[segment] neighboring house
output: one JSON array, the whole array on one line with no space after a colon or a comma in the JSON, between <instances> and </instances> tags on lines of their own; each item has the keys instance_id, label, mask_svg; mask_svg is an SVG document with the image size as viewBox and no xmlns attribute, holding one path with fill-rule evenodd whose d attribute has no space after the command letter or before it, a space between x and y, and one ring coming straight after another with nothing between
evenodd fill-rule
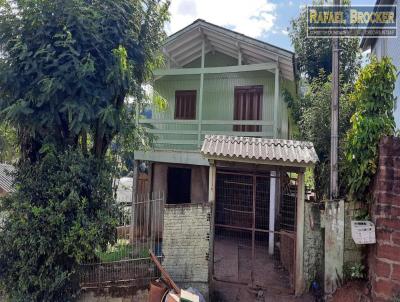
<instances>
[{"instance_id":1,"label":"neighboring house","mask_svg":"<svg viewBox=\"0 0 400 302\"><path fill-rule=\"evenodd\" d=\"M9 193L14 191L13 190L13 176L11 175L14 171L14 167L12 165L6 164L1 164L0 162L0 197L4 196Z\"/></svg>"},{"instance_id":2,"label":"neighboring house","mask_svg":"<svg viewBox=\"0 0 400 302\"><path fill-rule=\"evenodd\" d=\"M370 50L372 54L376 55L378 59L387 56L391 58L393 63L397 68L397 71L400 72L400 37L398 31L397 37L393 38L377 37L379 38L363 38L361 42L361 47L363 51ZM397 99L394 115L397 129L400 129L400 77L397 77L396 85L394 93ZM395 4L397 7L397 12L396 16L397 22L397 30L399 30L400 22L400 2L397 0L377 0L376 5L391 5Z\"/></svg>"},{"instance_id":3,"label":"neighboring house","mask_svg":"<svg viewBox=\"0 0 400 302\"><path fill-rule=\"evenodd\" d=\"M168 38L164 46L166 68L155 71L154 89L169 102L168 110L160 112L157 108L151 109L152 115L141 115L140 123L149 127L149 131L158 137L154 150L147 152L135 152L136 167L140 163L146 163L148 169L147 178L140 172L137 183L138 194L144 196L146 192L165 192L168 213L174 213L176 220L172 222L165 217L163 250L165 254L164 265L176 281L191 284L208 283L221 281L282 288L301 294L312 277L306 274L318 257L310 257L306 263L303 258L308 246L304 236L304 227L310 218L305 219L304 184L304 172L306 168L314 165L318 159L311 143L290 140L288 109L283 97L283 89L296 94L294 54L289 51L198 19L193 23ZM211 206L211 214L204 216L204 207ZM277 269L274 261L278 261L283 269ZM171 242L176 245L172 248L167 247ZM208 228L196 223L207 224Z\"/></svg>"}]
</instances>

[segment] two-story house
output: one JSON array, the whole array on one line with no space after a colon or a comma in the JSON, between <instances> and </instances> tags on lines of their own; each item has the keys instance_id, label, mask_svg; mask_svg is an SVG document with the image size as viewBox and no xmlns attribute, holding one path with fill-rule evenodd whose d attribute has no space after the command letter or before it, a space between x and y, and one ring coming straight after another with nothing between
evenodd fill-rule
<instances>
[{"instance_id":1,"label":"two-story house","mask_svg":"<svg viewBox=\"0 0 400 302\"><path fill-rule=\"evenodd\" d=\"M391 58L393 63L396 67L398 72L400 69L400 37L398 33L396 37L364 37L361 42L361 48L364 52L368 50L379 59L386 56ZM394 94L397 98L394 114L397 129L400 129L400 77L398 77L396 83ZM396 11L397 9L396 17L398 29L400 24L400 17L399 13L400 9L400 2L397 0L377 0L375 5L396 5Z\"/></svg>"},{"instance_id":2,"label":"two-story house","mask_svg":"<svg viewBox=\"0 0 400 302\"><path fill-rule=\"evenodd\" d=\"M147 174L139 173L137 189L140 196L148 192L165 192L167 205L186 206L207 203L212 205L211 231L206 235L211 239L207 255L209 270L207 274L197 278L196 282L227 282L282 287L299 294L304 290L307 277L303 269L304 237L304 170L319 160L311 143L290 140L290 126L287 106L283 98L283 90L296 94L294 56L292 52L201 20L196 21L168 38L163 49L167 63L165 68L155 71L154 90L168 101L168 107L164 112L154 108L141 115L139 122L145 125L150 125L148 131L157 137L154 150L146 152L135 152L136 165L146 165ZM201 271L201 265L195 262L197 248L182 254L174 265L168 265L168 254L164 263L171 275L186 279L190 283L188 275L193 276L193 271ZM180 262L185 264L180 267L187 271L183 275L173 272ZM277 270L274 262L279 262L283 269Z\"/></svg>"}]
</instances>

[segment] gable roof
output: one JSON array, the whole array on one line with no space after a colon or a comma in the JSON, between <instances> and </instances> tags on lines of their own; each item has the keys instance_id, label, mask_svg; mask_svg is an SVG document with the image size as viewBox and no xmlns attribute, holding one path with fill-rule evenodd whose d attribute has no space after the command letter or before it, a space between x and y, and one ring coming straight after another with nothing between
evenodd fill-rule
<instances>
[{"instance_id":1,"label":"gable roof","mask_svg":"<svg viewBox=\"0 0 400 302\"><path fill-rule=\"evenodd\" d=\"M238 137L219 135L207 135L204 140L201 152L207 158L214 158L224 160L239 160L239 159L260 161L266 164L271 163L277 165L306 166L315 164L319 159L312 143L308 142L279 139L269 139L250 137Z\"/></svg>"},{"instance_id":2,"label":"gable roof","mask_svg":"<svg viewBox=\"0 0 400 302\"><path fill-rule=\"evenodd\" d=\"M218 26L200 19L198 19L186 27L168 37L164 45L164 53L177 67L181 67L193 61L201 56L202 41L205 40L205 52L217 51L237 59L240 50L244 64L253 64L273 62L278 62L282 75L289 80L294 80L294 53L290 51L250 37L232 30Z\"/></svg>"},{"instance_id":3,"label":"gable roof","mask_svg":"<svg viewBox=\"0 0 400 302\"><path fill-rule=\"evenodd\" d=\"M12 192L14 191L13 186L13 176L11 175L15 170L15 169L12 165L6 164L1 164L0 162L0 188L1 188L6 192Z\"/></svg>"}]
</instances>

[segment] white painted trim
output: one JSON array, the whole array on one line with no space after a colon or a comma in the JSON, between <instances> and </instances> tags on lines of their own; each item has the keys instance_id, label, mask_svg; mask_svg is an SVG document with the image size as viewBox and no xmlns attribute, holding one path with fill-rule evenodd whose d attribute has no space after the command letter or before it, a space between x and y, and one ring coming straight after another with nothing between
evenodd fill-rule
<instances>
[{"instance_id":1,"label":"white painted trim","mask_svg":"<svg viewBox=\"0 0 400 302\"><path fill-rule=\"evenodd\" d=\"M203 119L202 124L209 125L227 125L225 124L234 125L252 125L269 126L273 126L275 122L271 121L259 120L204 120ZM139 119L139 123L142 124L183 124L194 125L198 124L198 120L172 120L152 119Z\"/></svg>"},{"instance_id":2,"label":"white painted trim","mask_svg":"<svg viewBox=\"0 0 400 302\"><path fill-rule=\"evenodd\" d=\"M239 157L226 157L210 156L208 155L204 157L210 160L213 160L223 162L230 162L245 163L261 165L279 166L284 167L303 168L312 167L316 164L311 163L307 163L301 162L302 163L295 162L283 161L263 159L251 159Z\"/></svg>"},{"instance_id":3,"label":"white painted trim","mask_svg":"<svg viewBox=\"0 0 400 302\"><path fill-rule=\"evenodd\" d=\"M274 137L277 138L279 137L279 133L278 122L279 122L278 118L279 107L280 93L280 89L279 84L280 86L279 75L279 68L277 67L275 71L275 75L274 94Z\"/></svg>"},{"instance_id":4,"label":"white painted trim","mask_svg":"<svg viewBox=\"0 0 400 302\"><path fill-rule=\"evenodd\" d=\"M191 68L169 69L158 69L154 71L154 76L180 75L185 75L200 74L204 73L205 74L226 73L243 72L263 70L271 71L276 69L277 66L276 63L262 63L260 64L256 64L236 66L215 67L197 68Z\"/></svg>"},{"instance_id":5,"label":"white painted trim","mask_svg":"<svg viewBox=\"0 0 400 302\"><path fill-rule=\"evenodd\" d=\"M149 152L141 151L135 151L134 156L135 160L150 161L154 162L171 163L184 164L205 166L209 166L208 160L203 157L199 151L186 151L164 150L157 150L153 151L147 151Z\"/></svg>"},{"instance_id":6,"label":"white painted trim","mask_svg":"<svg viewBox=\"0 0 400 302\"><path fill-rule=\"evenodd\" d=\"M204 73L201 73L200 76L199 98L198 111L199 112L198 119L198 133L197 144L199 148L201 147L201 143L202 143L201 139L202 123L203 103L203 99L204 81ZM204 70L205 62L205 40L203 35L203 38L201 48L201 69Z\"/></svg>"}]
</instances>

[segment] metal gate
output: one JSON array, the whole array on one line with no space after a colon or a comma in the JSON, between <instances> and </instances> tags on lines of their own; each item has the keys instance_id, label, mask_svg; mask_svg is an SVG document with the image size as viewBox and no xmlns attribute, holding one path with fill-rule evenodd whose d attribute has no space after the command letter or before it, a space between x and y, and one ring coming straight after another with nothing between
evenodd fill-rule
<instances>
[{"instance_id":1,"label":"metal gate","mask_svg":"<svg viewBox=\"0 0 400 302\"><path fill-rule=\"evenodd\" d=\"M244 173L225 171L217 171L216 186L216 197L214 229L214 259L213 276L215 280L250 285L254 287L287 289L288 293L294 290L295 253L295 241L296 235L295 231L297 188L296 182L288 176L291 174L283 173L278 177L272 176L268 171L262 174ZM271 181L276 184L271 187L276 193L276 200L275 207L270 207ZM271 208L275 213L270 215Z\"/></svg>"}]
</instances>

